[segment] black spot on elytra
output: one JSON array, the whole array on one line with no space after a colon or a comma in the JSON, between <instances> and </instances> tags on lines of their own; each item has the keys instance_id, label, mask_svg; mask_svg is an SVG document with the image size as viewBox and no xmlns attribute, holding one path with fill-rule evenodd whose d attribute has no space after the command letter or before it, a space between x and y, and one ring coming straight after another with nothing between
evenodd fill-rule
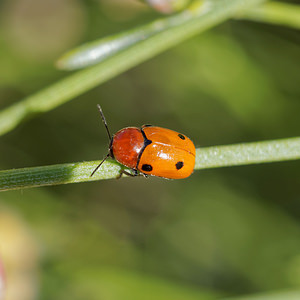
<instances>
[{"instance_id":1,"label":"black spot on elytra","mask_svg":"<svg viewBox=\"0 0 300 300\"><path fill-rule=\"evenodd\" d=\"M180 139L185 140L185 136L179 133L178 135Z\"/></svg>"},{"instance_id":2,"label":"black spot on elytra","mask_svg":"<svg viewBox=\"0 0 300 300\"><path fill-rule=\"evenodd\" d=\"M181 161L180 161L175 164L177 165L175 165L177 170L181 169L183 167L184 163Z\"/></svg>"},{"instance_id":3,"label":"black spot on elytra","mask_svg":"<svg viewBox=\"0 0 300 300\"><path fill-rule=\"evenodd\" d=\"M151 165L147 164L143 164L142 166L142 170L148 172L149 172L153 170L153 167Z\"/></svg>"}]
</instances>

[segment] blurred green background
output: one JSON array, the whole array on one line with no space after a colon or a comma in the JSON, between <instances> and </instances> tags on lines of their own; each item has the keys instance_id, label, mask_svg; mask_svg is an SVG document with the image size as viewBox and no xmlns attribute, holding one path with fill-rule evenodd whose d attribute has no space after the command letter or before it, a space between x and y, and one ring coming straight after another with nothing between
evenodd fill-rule
<instances>
[{"instance_id":1,"label":"blurred green background","mask_svg":"<svg viewBox=\"0 0 300 300\"><path fill-rule=\"evenodd\" d=\"M135 178L76 184L11 192L0 193L0 250L7 273L8 300L53 299L59 300L74 299L136 300L143 299L206 299L286 289L300 288L300 190L299 161L198 171L186 180L175 180ZM183 132L195 142L196 147L291 137L299 135L300 89L300 31L286 28L243 21L230 21L182 44L48 113L36 116L1 138L0 147L0 169L7 169L100 159L107 153L107 137L96 108L97 103L101 103L112 132L127 126L138 126L149 123ZM0 108L4 108L68 75L54 68L54 62L62 53L79 44L141 25L161 16L137 1L121 0L1 0L0 8Z\"/></svg>"}]
</instances>

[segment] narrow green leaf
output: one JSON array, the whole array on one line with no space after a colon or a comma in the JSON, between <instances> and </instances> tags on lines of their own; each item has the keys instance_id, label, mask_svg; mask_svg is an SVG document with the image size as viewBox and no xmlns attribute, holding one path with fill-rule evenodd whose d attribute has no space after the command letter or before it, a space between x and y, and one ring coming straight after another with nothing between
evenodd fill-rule
<instances>
[{"instance_id":1,"label":"narrow green leaf","mask_svg":"<svg viewBox=\"0 0 300 300\"><path fill-rule=\"evenodd\" d=\"M268 2L263 5L252 8L244 12L241 16L242 19L245 19L273 24L276 25L282 25L292 27L290 28L300 29L300 5L293 4L281 2Z\"/></svg>"},{"instance_id":2,"label":"narrow green leaf","mask_svg":"<svg viewBox=\"0 0 300 300\"><path fill-rule=\"evenodd\" d=\"M264 162L271 162L298 159L300 158L300 138L288 138L290 139L285 139L270 141L258 142L242 144L219 146L204 148L200 148L196 150L196 162L195 169L199 169L208 168L241 165L252 164Z\"/></svg>"},{"instance_id":3,"label":"narrow green leaf","mask_svg":"<svg viewBox=\"0 0 300 300\"><path fill-rule=\"evenodd\" d=\"M183 24L192 19L200 16L205 12L208 2L202 1L204 5L199 5L194 9L190 9L173 16L160 19L140 27L94 41L84 44L68 52L58 59L56 65L59 69L66 70L75 70L94 65L126 49L159 33Z\"/></svg>"},{"instance_id":4,"label":"narrow green leaf","mask_svg":"<svg viewBox=\"0 0 300 300\"><path fill-rule=\"evenodd\" d=\"M237 13L255 6L263 2L265 0L207 0L209 4L207 8L201 15L197 15L182 24L156 34L120 52L96 65L72 75L35 94L24 99L0 112L0 136L15 128L21 122L27 117L34 114L49 111L83 93L139 64L196 35L236 15Z\"/></svg>"},{"instance_id":5,"label":"narrow green leaf","mask_svg":"<svg viewBox=\"0 0 300 300\"><path fill-rule=\"evenodd\" d=\"M93 177L90 177L91 173L99 163L99 161L63 164L49 166L37 167L0 171L0 191L19 189L42 186L92 181L117 178L124 167L112 160L107 160L100 168ZM196 159L195 170L210 168L239 165L245 165L259 163L300 159L300 137L294 138L277 140L242 144L201 148L196 149Z\"/></svg>"},{"instance_id":6,"label":"narrow green leaf","mask_svg":"<svg viewBox=\"0 0 300 300\"><path fill-rule=\"evenodd\" d=\"M226 298L222 298L219 300L296 300L300 299L300 291L298 290L288 290L286 291L277 291L261 294L250 295L246 296L242 296Z\"/></svg>"}]
</instances>

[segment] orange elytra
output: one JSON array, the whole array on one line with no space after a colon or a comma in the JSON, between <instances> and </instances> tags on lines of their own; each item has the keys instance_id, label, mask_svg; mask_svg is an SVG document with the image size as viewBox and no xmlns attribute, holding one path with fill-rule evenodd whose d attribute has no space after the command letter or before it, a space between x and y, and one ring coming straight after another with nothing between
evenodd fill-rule
<instances>
[{"instance_id":1,"label":"orange elytra","mask_svg":"<svg viewBox=\"0 0 300 300\"><path fill-rule=\"evenodd\" d=\"M131 169L133 173L121 171L127 175L134 176L141 174L145 176L150 175L171 179L178 179L185 178L191 175L194 169L195 161L195 147L193 143L187 136L172 130L150 125L144 125L140 128L134 127L128 127L120 130L112 136L109 131L105 117L99 104L98 107L110 141L109 152L92 173L91 177L107 158L111 157L115 159L120 163Z\"/></svg>"}]
</instances>

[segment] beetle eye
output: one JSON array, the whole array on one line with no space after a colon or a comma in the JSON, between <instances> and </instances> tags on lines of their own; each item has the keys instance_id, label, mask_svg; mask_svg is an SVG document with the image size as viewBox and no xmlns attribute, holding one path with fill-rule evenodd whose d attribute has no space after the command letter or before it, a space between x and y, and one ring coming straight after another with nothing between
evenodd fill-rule
<instances>
[{"instance_id":1,"label":"beetle eye","mask_svg":"<svg viewBox=\"0 0 300 300\"><path fill-rule=\"evenodd\" d=\"M180 139L185 140L185 136L179 133L178 135Z\"/></svg>"}]
</instances>

